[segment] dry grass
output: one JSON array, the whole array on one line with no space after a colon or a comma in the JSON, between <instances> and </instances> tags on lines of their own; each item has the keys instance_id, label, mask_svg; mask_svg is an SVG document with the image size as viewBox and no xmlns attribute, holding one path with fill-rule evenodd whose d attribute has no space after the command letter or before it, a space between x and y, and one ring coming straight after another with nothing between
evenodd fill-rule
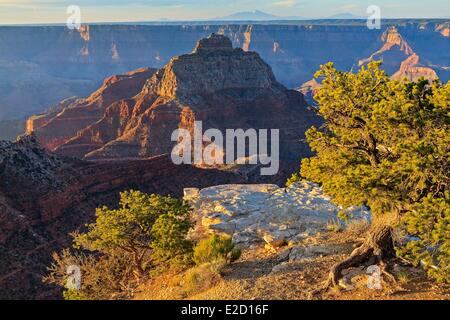
<instances>
[{"instance_id":1,"label":"dry grass","mask_svg":"<svg viewBox=\"0 0 450 320\"><path fill-rule=\"evenodd\" d=\"M367 232L370 226L370 222L366 219L354 219L349 222L346 227L346 231L354 235L360 236Z\"/></svg>"},{"instance_id":2,"label":"dry grass","mask_svg":"<svg viewBox=\"0 0 450 320\"><path fill-rule=\"evenodd\" d=\"M409 283L410 281L410 276L405 272L400 272L396 274L396 278L401 285L405 285Z\"/></svg>"},{"instance_id":3,"label":"dry grass","mask_svg":"<svg viewBox=\"0 0 450 320\"><path fill-rule=\"evenodd\" d=\"M217 261L212 263L206 263L188 270L184 276L183 282L184 288L187 293L192 293L206 290L210 288L219 282L221 278L221 273L226 265L226 261Z\"/></svg>"},{"instance_id":4,"label":"dry grass","mask_svg":"<svg viewBox=\"0 0 450 320\"><path fill-rule=\"evenodd\" d=\"M263 246L249 250L244 250L242 256L238 262L218 269L214 266L202 265L180 274L155 279L141 288L141 292L134 298L139 299L173 299L206 300L210 299L223 300L246 300L259 299L276 300L280 299L289 300L305 300L311 298L309 292L319 287L326 278L331 267L336 263L346 258L356 244L353 237L348 232L326 233L319 238L307 239L310 243L319 244L348 244L348 250L340 253L289 263L289 268L282 272L276 273L271 273L273 267L280 263L277 259L277 255L266 251ZM372 290L364 286L348 292L331 292L316 298L328 300L401 300L405 299L424 300L450 299L450 287L436 284L427 278L422 270L409 267L401 267L395 273L399 282L405 290L400 291L395 287L385 283L382 290Z\"/></svg>"},{"instance_id":5,"label":"dry grass","mask_svg":"<svg viewBox=\"0 0 450 320\"><path fill-rule=\"evenodd\" d=\"M336 219L335 219L328 221L326 225L326 230L332 232L342 232L344 229L344 227L340 221Z\"/></svg>"}]
</instances>

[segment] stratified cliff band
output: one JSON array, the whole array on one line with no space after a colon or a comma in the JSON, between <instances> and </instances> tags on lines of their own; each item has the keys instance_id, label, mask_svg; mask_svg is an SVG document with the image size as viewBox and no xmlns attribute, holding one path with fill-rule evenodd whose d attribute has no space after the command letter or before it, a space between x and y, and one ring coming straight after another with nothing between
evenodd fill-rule
<instances>
[{"instance_id":1,"label":"stratified cliff band","mask_svg":"<svg viewBox=\"0 0 450 320\"><path fill-rule=\"evenodd\" d=\"M357 67L359 61L369 57L384 46L386 30L395 27L402 40L419 56L421 67L431 68L442 81L450 80L450 36L450 25L448 19L420 19L395 20L383 19L381 30L368 30L365 20L326 20L259 23L225 23L202 22L194 23L164 23L149 25L83 25L80 30L70 30L62 26L0 27L0 38L3 49L0 53L0 73L6 75L0 78L0 120L23 119L28 116L39 113L63 99L73 96L86 96L101 84L102 80L110 75L123 73L146 66L161 68L173 57L190 51L198 40L214 32L228 36L235 47L241 48L245 51L256 51L271 66L278 81L289 88L296 88L310 80L321 64L334 60L338 69L347 70ZM387 53L382 56L391 75L398 71L405 56Z\"/></svg>"},{"instance_id":2,"label":"stratified cliff band","mask_svg":"<svg viewBox=\"0 0 450 320\"><path fill-rule=\"evenodd\" d=\"M298 162L299 158L309 154L308 148L301 142L307 129L312 125L318 123L318 119L313 111L308 108L303 96L300 92L287 89L276 80L269 65L264 62L256 52L246 52L238 47L234 49L231 40L221 35L213 34L207 38L200 40L192 53L172 58L166 66L149 77L142 89L136 96L130 97L129 93L134 92L142 83L134 78L150 74L148 70L134 72L126 78L122 78L115 83L117 88L108 85L112 79L106 81L102 87L88 99L76 101L56 112L32 118L28 121L29 132L34 132L46 147L60 154L88 159L142 158L170 153L174 145L170 138L174 130L182 128L192 132L195 121L202 121L204 130L211 128L219 129L223 132L227 129L280 129L281 153L283 159ZM131 90L120 91L121 83L132 81ZM98 99L103 103L95 103Z\"/></svg>"}]
</instances>

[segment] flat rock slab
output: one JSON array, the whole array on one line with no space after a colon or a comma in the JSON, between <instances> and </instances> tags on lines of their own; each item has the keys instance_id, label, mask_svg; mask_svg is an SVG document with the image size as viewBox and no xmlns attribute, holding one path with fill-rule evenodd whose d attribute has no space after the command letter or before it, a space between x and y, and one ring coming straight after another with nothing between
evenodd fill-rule
<instances>
[{"instance_id":1,"label":"flat rock slab","mask_svg":"<svg viewBox=\"0 0 450 320\"><path fill-rule=\"evenodd\" d=\"M337 215L341 208L332 203L330 198L326 196L318 185L310 182L300 182L286 188L281 188L276 185L269 184L241 185L232 184L215 186L199 190L194 188L185 189L185 200L191 204L194 209L194 216L198 226L210 233L226 234L232 236L234 241L242 246L248 246L254 243L275 239L286 243L295 242L300 239L324 231L328 222L337 218ZM370 221L370 213L368 209L361 207L348 211L353 219L360 219L364 218Z\"/></svg>"}]
</instances>

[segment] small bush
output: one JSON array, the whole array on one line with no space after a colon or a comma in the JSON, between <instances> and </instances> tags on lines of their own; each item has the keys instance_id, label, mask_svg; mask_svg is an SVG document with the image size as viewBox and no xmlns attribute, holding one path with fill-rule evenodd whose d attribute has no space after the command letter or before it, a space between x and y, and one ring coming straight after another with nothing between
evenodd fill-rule
<instances>
[{"instance_id":1,"label":"small bush","mask_svg":"<svg viewBox=\"0 0 450 320\"><path fill-rule=\"evenodd\" d=\"M96 210L96 222L88 225L86 233L74 233L73 249L64 249L61 254L53 254L53 263L48 267L49 275L44 278L44 282L64 287L67 279L67 268L71 266L77 266L80 270L82 277L80 290L66 290L63 297L68 300L87 299L117 299L131 297L138 286L154 271L171 267L186 267L192 265L192 243L187 238L187 234L192 225L190 218L191 208L181 200L176 199L169 196L150 195L134 190L120 193L119 209L110 209L106 207L101 207Z\"/></svg>"},{"instance_id":2,"label":"small bush","mask_svg":"<svg viewBox=\"0 0 450 320\"><path fill-rule=\"evenodd\" d=\"M44 278L44 283L55 284L64 288L63 297L66 300L105 300L127 298L131 296L135 287L138 285L133 266L133 257L129 254L121 252L115 252L108 254L86 254L77 252L73 250L65 249L60 253L53 253L53 262L48 269L50 274ZM77 266L80 268L81 286L79 290L67 288L68 275L67 271L69 266Z\"/></svg>"},{"instance_id":3,"label":"small bush","mask_svg":"<svg viewBox=\"0 0 450 320\"><path fill-rule=\"evenodd\" d=\"M213 286L220 281L222 269L225 267L226 263L224 260L218 260L211 263L206 263L195 267L187 271L184 277L184 287L186 291L190 293L195 292L203 291Z\"/></svg>"},{"instance_id":4,"label":"small bush","mask_svg":"<svg viewBox=\"0 0 450 320\"><path fill-rule=\"evenodd\" d=\"M68 289L63 292L63 296L64 300L82 301L89 300L86 296L84 296L82 292L80 290L72 289Z\"/></svg>"},{"instance_id":5,"label":"small bush","mask_svg":"<svg viewBox=\"0 0 450 320\"><path fill-rule=\"evenodd\" d=\"M221 237L216 235L212 235L207 239L200 240L194 249L194 261L197 265L201 265L207 263L211 263L223 260L228 264L233 262L240 258L241 253L240 249L236 248L232 241L231 237Z\"/></svg>"},{"instance_id":6,"label":"small bush","mask_svg":"<svg viewBox=\"0 0 450 320\"><path fill-rule=\"evenodd\" d=\"M343 227L342 223L338 220L336 220L334 219L327 222L326 229L331 232L337 232L335 233L341 232L343 231Z\"/></svg>"}]
</instances>

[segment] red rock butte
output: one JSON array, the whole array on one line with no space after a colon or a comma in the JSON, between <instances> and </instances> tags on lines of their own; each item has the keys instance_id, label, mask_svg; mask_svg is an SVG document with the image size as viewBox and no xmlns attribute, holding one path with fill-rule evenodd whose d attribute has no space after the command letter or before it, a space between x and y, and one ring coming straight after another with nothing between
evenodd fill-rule
<instances>
[{"instance_id":1,"label":"red rock butte","mask_svg":"<svg viewBox=\"0 0 450 320\"><path fill-rule=\"evenodd\" d=\"M210 128L225 129L281 129L281 157L297 162L301 157L309 154L308 148L300 142L306 130L313 124L317 124L318 120L313 112L309 110L302 94L296 91L287 89L276 80L271 68L256 52L246 52L240 48L233 48L231 40L223 35L213 34L198 42L192 53L173 57L163 68L156 71L149 69L143 69L108 79L101 88L86 99L71 101L69 105L62 103L60 110L29 119L29 127L46 147L61 154L86 159L107 159L144 158L170 153L174 145L171 139L172 132L179 127L192 131L194 121L203 121L204 131Z\"/></svg>"}]
</instances>

